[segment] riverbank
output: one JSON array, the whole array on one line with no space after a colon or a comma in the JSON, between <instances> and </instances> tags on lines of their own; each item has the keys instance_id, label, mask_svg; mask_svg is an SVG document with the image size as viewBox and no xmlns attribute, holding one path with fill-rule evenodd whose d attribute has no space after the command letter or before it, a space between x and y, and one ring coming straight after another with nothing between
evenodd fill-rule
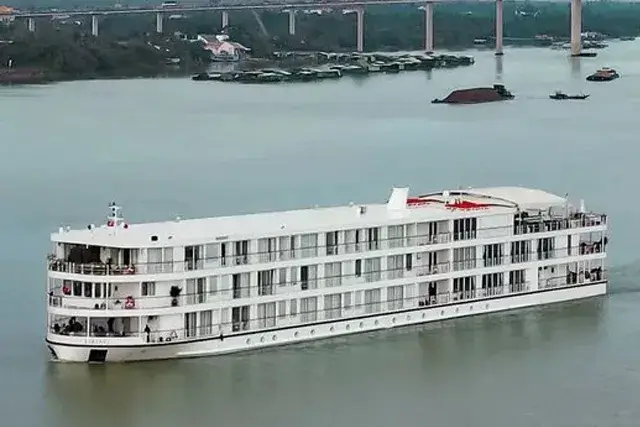
<instances>
[{"instance_id":1,"label":"riverbank","mask_svg":"<svg viewBox=\"0 0 640 427\"><path fill-rule=\"evenodd\" d=\"M311 67L328 61L309 57L308 52L344 52L327 55L339 56L355 50L355 19L337 9L321 13L297 13L295 34L290 35L283 13L265 11L259 14L265 30L260 29L255 15L249 12L236 11L231 14L230 26L223 31L219 13L188 13L166 21L163 34L155 34L153 16L110 17L101 24L99 37L92 36L90 18L75 21L60 19L38 22L36 33L27 32L22 22L14 22L0 28L0 67L12 62L12 67L19 69L38 68L47 81L150 77L193 74L205 71L210 66L211 55L197 39L199 35L227 33L230 40L250 48L249 59L237 65L240 70L271 68L275 65L289 69ZM435 49L493 48L494 18L495 10L491 5L475 3L437 5L434 18ZM546 3L506 4L505 9L505 44L563 47L561 42L568 36L568 9L562 5ZM424 47L424 13L413 6L380 6L367 8L364 41L366 51L414 51ZM584 32L598 32L611 37L630 39L638 32L637 22L640 17L640 5L628 4L587 4L583 7ZM25 81L5 78L7 82Z\"/></svg>"}]
</instances>

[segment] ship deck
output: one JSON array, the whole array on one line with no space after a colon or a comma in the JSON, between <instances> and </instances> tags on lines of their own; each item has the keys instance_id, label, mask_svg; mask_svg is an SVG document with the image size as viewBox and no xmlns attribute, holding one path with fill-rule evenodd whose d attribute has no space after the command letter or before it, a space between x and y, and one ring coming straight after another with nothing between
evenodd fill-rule
<instances>
[{"instance_id":1,"label":"ship deck","mask_svg":"<svg viewBox=\"0 0 640 427\"><path fill-rule=\"evenodd\" d=\"M110 228L105 225L93 228L63 230L51 235L52 241L76 244L85 244L121 248L160 246L172 246L192 242L213 242L217 239L231 239L235 237L288 235L309 232L320 232L406 222L412 217L416 222L442 220L469 216L472 211L474 216L512 213L517 209L547 209L553 206L564 206L566 199L541 190L518 187L499 187L451 191L451 196L459 192L465 193L461 197L467 205L463 208L453 209L445 205L446 192L435 192L416 197L408 197L408 189L395 189L389 202L384 204L359 204L240 215L134 224L127 223L127 228ZM418 199L423 202L408 206L406 202Z\"/></svg>"}]
</instances>

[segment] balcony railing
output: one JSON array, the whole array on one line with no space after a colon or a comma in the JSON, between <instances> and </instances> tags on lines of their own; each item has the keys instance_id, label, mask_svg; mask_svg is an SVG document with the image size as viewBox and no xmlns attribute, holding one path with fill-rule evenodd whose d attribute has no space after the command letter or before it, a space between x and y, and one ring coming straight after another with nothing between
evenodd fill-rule
<instances>
[{"instance_id":1,"label":"balcony railing","mask_svg":"<svg viewBox=\"0 0 640 427\"><path fill-rule=\"evenodd\" d=\"M75 274L88 275L131 275L136 274L136 267L132 265L111 265L104 263L93 263L85 264L66 262L59 260L49 261L49 270Z\"/></svg>"},{"instance_id":2,"label":"balcony railing","mask_svg":"<svg viewBox=\"0 0 640 427\"><path fill-rule=\"evenodd\" d=\"M521 219L514 228L514 234L518 235L523 234L531 234L548 232L569 229L593 227L607 224L607 215L594 213L573 213L567 217L563 216L526 217Z\"/></svg>"},{"instance_id":3,"label":"balcony railing","mask_svg":"<svg viewBox=\"0 0 640 427\"><path fill-rule=\"evenodd\" d=\"M220 324L204 325L187 329L152 330L148 333L136 330L123 333L101 333L97 334L93 331L68 332L50 327L51 334L84 339L88 337L108 340L115 345L124 338L137 338L142 342L147 342L151 345L173 341L186 341L210 337L225 337L243 331L278 333L278 331L269 331L270 328L289 326L312 326L311 323L331 320L336 321L348 321L352 318L370 314L387 315L401 314L411 316L410 312L404 311L414 308L431 308L444 307L450 304L464 302L489 301L498 297L515 296L532 292L530 282L519 282L453 292L441 292L431 295L422 295L385 301L377 300L364 304L341 305L323 310L289 312L285 315L249 318ZM602 271L599 277L583 278L575 281L568 277L555 277L552 285L547 281L539 285L539 289L586 285L606 279L606 272ZM363 320L354 319L353 327L364 327ZM366 322L378 322L374 318ZM386 311L382 308L393 308Z\"/></svg>"},{"instance_id":4,"label":"balcony railing","mask_svg":"<svg viewBox=\"0 0 640 427\"><path fill-rule=\"evenodd\" d=\"M73 263L58 259L50 259L48 263L49 270L83 275L124 275L155 274L212 269L285 261L304 259L324 254L331 256L360 253L375 256L372 252L382 250L419 247L427 245L445 244L452 241L452 233L445 232L431 235L402 237L400 245L397 238L372 242L346 243L324 247L316 246L309 248L301 248L282 250L265 253L253 253L177 261L170 261L151 263L138 263L130 265L117 265L102 263ZM454 236L456 241L477 239L491 235L507 234L512 232L516 235L542 233L554 230L595 226L606 224L607 219L606 215L596 214L577 214L568 218L558 217L547 220L523 219L518 225L470 231Z\"/></svg>"}]
</instances>

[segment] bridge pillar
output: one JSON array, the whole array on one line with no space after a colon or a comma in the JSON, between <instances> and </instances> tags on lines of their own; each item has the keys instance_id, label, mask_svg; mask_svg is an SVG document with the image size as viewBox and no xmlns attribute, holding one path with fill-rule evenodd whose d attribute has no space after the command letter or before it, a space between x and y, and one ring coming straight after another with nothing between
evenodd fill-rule
<instances>
[{"instance_id":1,"label":"bridge pillar","mask_svg":"<svg viewBox=\"0 0 640 427\"><path fill-rule=\"evenodd\" d=\"M289 34L291 35L295 35L296 27L296 10L289 10L287 11L288 15L288 24Z\"/></svg>"},{"instance_id":2,"label":"bridge pillar","mask_svg":"<svg viewBox=\"0 0 640 427\"><path fill-rule=\"evenodd\" d=\"M28 31L33 32L35 32L35 22L34 18L30 18L32 17L28 18L27 19L27 25Z\"/></svg>"},{"instance_id":3,"label":"bridge pillar","mask_svg":"<svg viewBox=\"0 0 640 427\"><path fill-rule=\"evenodd\" d=\"M357 20L357 52L364 52L364 9L362 8L355 9Z\"/></svg>"},{"instance_id":4,"label":"bridge pillar","mask_svg":"<svg viewBox=\"0 0 640 427\"><path fill-rule=\"evenodd\" d=\"M158 33L162 33L163 31L163 14L160 12L158 12L156 16L156 32Z\"/></svg>"},{"instance_id":5,"label":"bridge pillar","mask_svg":"<svg viewBox=\"0 0 640 427\"><path fill-rule=\"evenodd\" d=\"M91 29L93 37L97 37L99 33L99 23L98 16L94 15L91 16L92 20Z\"/></svg>"},{"instance_id":6,"label":"bridge pillar","mask_svg":"<svg viewBox=\"0 0 640 427\"><path fill-rule=\"evenodd\" d=\"M500 56L504 55L503 50L503 0L496 0L496 35L495 33L496 41L496 47L495 45L496 50L495 55Z\"/></svg>"},{"instance_id":7,"label":"bridge pillar","mask_svg":"<svg viewBox=\"0 0 640 427\"><path fill-rule=\"evenodd\" d=\"M229 15L228 11L222 11L222 29L224 29L228 27L229 25Z\"/></svg>"},{"instance_id":8,"label":"bridge pillar","mask_svg":"<svg viewBox=\"0 0 640 427\"><path fill-rule=\"evenodd\" d=\"M581 54L582 45L581 40L582 16L582 0L571 0L571 56L577 56Z\"/></svg>"},{"instance_id":9,"label":"bridge pillar","mask_svg":"<svg viewBox=\"0 0 640 427\"><path fill-rule=\"evenodd\" d=\"M425 49L428 54L433 53L434 49L434 37L433 16L433 12L434 2L427 2L424 9L425 11Z\"/></svg>"}]
</instances>

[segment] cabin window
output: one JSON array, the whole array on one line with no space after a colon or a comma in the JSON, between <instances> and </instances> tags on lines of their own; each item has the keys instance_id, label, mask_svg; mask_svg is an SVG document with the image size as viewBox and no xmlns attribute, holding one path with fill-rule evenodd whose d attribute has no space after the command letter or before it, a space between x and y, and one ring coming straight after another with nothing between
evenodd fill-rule
<instances>
[{"instance_id":1,"label":"cabin window","mask_svg":"<svg viewBox=\"0 0 640 427\"><path fill-rule=\"evenodd\" d=\"M249 244L248 240L244 240L240 241L235 241L235 257L236 265L243 265L248 263L248 248Z\"/></svg>"},{"instance_id":2,"label":"cabin window","mask_svg":"<svg viewBox=\"0 0 640 427\"><path fill-rule=\"evenodd\" d=\"M364 272L365 282L370 282L379 281L381 278L381 258L371 258L365 259L364 266Z\"/></svg>"},{"instance_id":3,"label":"cabin window","mask_svg":"<svg viewBox=\"0 0 640 427\"><path fill-rule=\"evenodd\" d=\"M352 301L352 292L347 292L343 294L343 307L345 310L350 308L352 304L351 299Z\"/></svg>"},{"instance_id":4,"label":"cabin window","mask_svg":"<svg viewBox=\"0 0 640 427\"><path fill-rule=\"evenodd\" d=\"M412 265L413 260L412 258L412 254L406 254L405 259L405 267L407 271L411 271L412 269L413 263Z\"/></svg>"},{"instance_id":5,"label":"cabin window","mask_svg":"<svg viewBox=\"0 0 640 427\"><path fill-rule=\"evenodd\" d=\"M337 255L338 253L338 231L334 231L330 232L329 232L325 234L326 241L326 255Z\"/></svg>"},{"instance_id":6,"label":"cabin window","mask_svg":"<svg viewBox=\"0 0 640 427\"><path fill-rule=\"evenodd\" d=\"M197 333L197 312L192 312L190 313L185 313L184 319L184 323L185 335L189 338L196 337Z\"/></svg>"},{"instance_id":7,"label":"cabin window","mask_svg":"<svg viewBox=\"0 0 640 427\"><path fill-rule=\"evenodd\" d=\"M404 225L398 225L396 226L388 226L388 244L389 248L396 248L404 246Z\"/></svg>"},{"instance_id":8,"label":"cabin window","mask_svg":"<svg viewBox=\"0 0 640 427\"><path fill-rule=\"evenodd\" d=\"M463 248L457 248L453 250L453 271L459 271L467 269L475 268L476 264L476 247L465 247ZM431 258L429 259L429 263L431 264ZM429 252L429 257L431 254ZM432 267L430 264L430 269Z\"/></svg>"},{"instance_id":9,"label":"cabin window","mask_svg":"<svg viewBox=\"0 0 640 427\"><path fill-rule=\"evenodd\" d=\"M234 299L241 298L246 298L250 296L250 282L249 284L250 277L250 273L237 273L232 275L232 291Z\"/></svg>"},{"instance_id":10,"label":"cabin window","mask_svg":"<svg viewBox=\"0 0 640 427\"><path fill-rule=\"evenodd\" d=\"M155 292L156 286L155 282L142 282L142 286L141 293L142 296L155 296Z\"/></svg>"},{"instance_id":11,"label":"cabin window","mask_svg":"<svg viewBox=\"0 0 640 427\"><path fill-rule=\"evenodd\" d=\"M73 284L73 296L81 297L82 295L82 282L76 281L74 281Z\"/></svg>"},{"instance_id":12,"label":"cabin window","mask_svg":"<svg viewBox=\"0 0 640 427\"><path fill-rule=\"evenodd\" d=\"M279 318L283 318L286 317L287 312L286 311L287 302L285 301L279 301L278 304L278 316Z\"/></svg>"},{"instance_id":13,"label":"cabin window","mask_svg":"<svg viewBox=\"0 0 640 427\"><path fill-rule=\"evenodd\" d=\"M475 297L475 276L467 276L469 277L455 278L453 281L453 289L456 299L469 299Z\"/></svg>"},{"instance_id":14,"label":"cabin window","mask_svg":"<svg viewBox=\"0 0 640 427\"><path fill-rule=\"evenodd\" d=\"M325 263L325 286L328 287L340 286L342 283L342 279L341 262L335 262L331 263Z\"/></svg>"},{"instance_id":15,"label":"cabin window","mask_svg":"<svg viewBox=\"0 0 640 427\"><path fill-rule=\"evenodd\" d=\"M368 250L378 250L379 248L379 228L370 228L367 230L368 244Z\"/></svg>"},{"instance_id":16,"label":"cabin window","mask_svg":"<svg viewBox=\"0 0 640 427\"><path fill-rule=\"evenodd\" d=\"M388 279L395 279L403 277L404 273L404 269L403 262L404 257L401 255L396 255L387 257L387 275Z\"/></svg>"},{"instance_id":17,"label":"cabin window","mask_svg":"<svg viewBox=\"0 0 640 427\"><path fill-rule=\"evenodd\" d=\"M290 316L292 316L292 317L297 315L297 301L296 299L292 299L291 301L290 299Z\"/></svg>"},{"instance_id":18,"label":"cabin window","mask_svg":"<svg viewBox=\"0 0 640 427\"><path fill-rule=\"evenodd\" d=\"M317 321L317 297L308 297L301 299L300 309L301 321L303 323Z\"/></svg>"},{"instance_id":19,"label":"cabin window","mask_svg":"<svg viewBox=\"0 0 640 427\"><path fill-rule=\"evenodd\" d=\"M482 288L484 291L485 296L489 296L501 294L503 290L504 280L504 273L495 273L491 274L482 274Z\"/></svg>"},{"instance_id":20,"label":"cabin window","mask_svg":"<svg viewBox=\"0 0 640 427\"><path fill-rule=\"evenodd\" d=\"M521 291L525 289L525 270L516 270L509 272L509 282L510 292L517 292Z\"/></svg>"},{"instance_id":21,"label":"cabin window","mask_svg":"<svg viewBox=\"0 0 640 427\"><path fill-rule=\"evenodd\" d=\"M303 257L313 257L317 256L317 234L305 234L300 236L300 245L302 254L300 255Z\"/></svg>"},{"instance_id":22,"label":"cabin window","mask_svg":"<svg viewBox=\"0 0 640 427\"><path fill-rule=\"evenodd\" d=\"M212 324L213 314L212 310L207 310L200 312L199 327L199 335L203 336L207 336L212 335Z\"/></svg>"},{"instance_id":23,"label":"cabin window","mask_svg":"<svg viewBox=\"0 0 640 427\"><path fill-rule=\"evenodd\" d=\"M544 260L549 259L554 257L554 245L555 241L553 237L547 238L538 239L537 251L538 260Z\"/></svg>"},{"instance_id":24,"label":"cabin window","mask_svg":"<svg viewBox=\"0 0 640 427\"><path fill-rule=\"evenodd\" d=\"M203 251L201 246L186 246L184 250L185 266L187 270L194 270L202 268L202 253Z\"/></svg>"},{"instance_id":25,"label":"cabin window","mask_svg":"<svg viewBox=\"0 0 640 427\"><path fill-rule=\"evenodd\" d=\"M464 218L460 219L454 219L454 240L468 240L476 238L477 230L477 218Z\"/></svg>"},{"instance_id":26,"label":"cabin window","mask_svg":"<svg viewBox=\"0 0 640 427\"><path fill-rule=\"evenodd\" d=\"M511 263L516 263L527 262L530 260L531 248L531 241L527 240L511 242Z\"/></svg>"},{"instance_id":27,"label":"cabin window","mask_svg":"<svg viewBox=\"0 0 640 427\"><path fill-rule=\"evenodd\" d=\"M403 294L404 288L402 285L387 287L387 310L398 310L403 308L403 298L404 298Z\"/></svg>"},{"instance_id":28,"label":"cabin window","mask_svg":"<svg viewBox=\"0 0 640 427\"><path fill-rule=\"evenodd\" d=\"M259 258L260 262L271 262L276 260L276 238L264 238L258 240L258 246Z\"/></svg>"},{"instance_id":29,"label":"cabin window","mask_svg":"<svg viewBox=\"0 0 640 427\"><path fill-rule=\"evenodd\" d=\"M342 294L337 292L337 294L324 295L324 309L325 319L336 319L342 317L341 308L341 302Z\"/></svg>"},{"instance_id":30,"label":"cabin window","mask_svg":"<svg viewBox=\"0 0 640 427\"><path fill-rule=\"evenodd\" d=\"M489 245L484 245L483 250L483 261L485 267L490 267L502 264L503 254L503 244L491 244Z\"/></svg>"},{"instance_id":31,"label":"cabin window","mask_svg":"<svg viewBox=\"0 0 640 427\"><path fill-rule=\"evenodd\" d=\"M263 303L257 305L257 309L258 327L261 328L275 327L276 323L276 302L270 303Z\"/></svg>"},{"instance_id":32,"label":"cabin window","mask_svg":"<svg viewBox=\"0 0 640 427\"><path fill-rule=\"evenodd\" d=\"M362 273L362 260L359 259L355 261L355 276L357 277L361 277Z\"/></svg>"},{"instance_id":33,"label":"cabin window","mask_svg":"<svg viewBox=\"0 0 640 427\"><path fill-rule=\"evenodd\" d=\"M373 313L381 311L381 289L373 289L364 291L364 297L365 313Z\"/></svg>"},{"instance_id":34,"label":"cabin window","mask_svg":"<svg viewBox=\"0 0 640 427\"><path fill-rule=\"evenodd\" d=\"M250 315L250 306L243 306L241 307L233 307L231 315L232 319L232 330L235 332L249 329ZM274 316L275 314L275 306L274 308Z\"/></svg>"},{"instance_id":35,"label":"cabin window","mask_svg":"<svg viewBox=\"0 0 640 427\"><path fill-rule=\"evenodd\" d=\"M258 295L261 296L269 295L273 295L273 286L276 269L270 270L258 271Z\"/></svg>"}]
</instances>

